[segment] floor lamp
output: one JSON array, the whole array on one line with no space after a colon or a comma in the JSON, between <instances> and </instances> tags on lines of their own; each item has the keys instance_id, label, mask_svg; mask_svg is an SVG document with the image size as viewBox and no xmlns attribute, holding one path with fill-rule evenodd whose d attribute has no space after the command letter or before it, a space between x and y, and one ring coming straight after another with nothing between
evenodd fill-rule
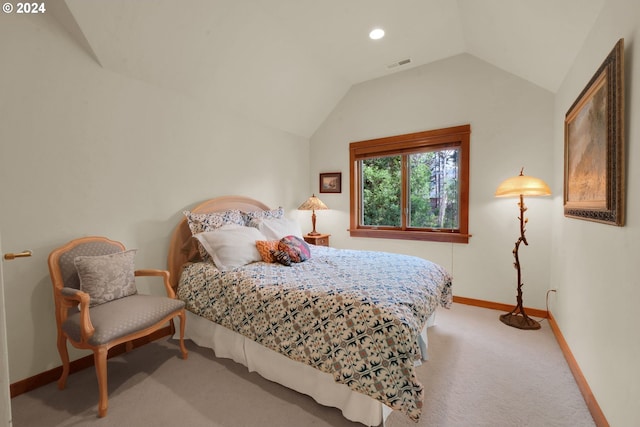
<instances>
[{"instance_id":1,"label":"floor lamp","mask_svg":"<svg viewBox=\"0 0 640 427\"><path fill-rule=\"evenodd\" d=\"M547 184L540 179L523 175L523 167L518 176L507 179L500 184L495 194L496 197L519 197L519 201L518 205L520 210L519 223L520 221L520 236L516 242L513 250L513 254L515 259L514 266L517 271L517 306L510 312L500 316L500 320L507 325L521 329L538 329L541 327L539 322L527 316L523 306L522 289L523 285L518 252L521 243L528 245L525 235L525 224L529 221L524 216L526 209L524 202L524 196L546 196L552 194Z\"/></svg>"}]
</instances>

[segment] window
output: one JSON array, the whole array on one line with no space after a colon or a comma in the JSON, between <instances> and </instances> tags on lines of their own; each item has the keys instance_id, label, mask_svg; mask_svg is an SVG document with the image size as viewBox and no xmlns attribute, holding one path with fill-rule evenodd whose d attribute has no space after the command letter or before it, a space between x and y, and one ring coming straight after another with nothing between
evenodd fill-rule
<instances>
[{"instance_id":1,"label":"window","mask_svg":"<svg viewBox=\"0 0 640 427\"><path fill-rule=\"evenodd\" d=\"M356 237L371 237L468 243L469 147L470 125L455 127L350 143L351 222L350 235Z\"/></svg>"}]
</instances>

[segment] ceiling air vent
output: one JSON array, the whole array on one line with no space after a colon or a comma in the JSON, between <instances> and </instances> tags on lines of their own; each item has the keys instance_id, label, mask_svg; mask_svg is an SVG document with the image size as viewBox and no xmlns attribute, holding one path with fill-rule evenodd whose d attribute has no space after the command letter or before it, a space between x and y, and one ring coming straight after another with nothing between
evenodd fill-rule
<instances>
[{"instance_id":1,"label":"ceiling air vent","mask_svg":"<svg viewBox=\"0 0 640 427\"><path fill-rule=\"evenodd\" d=\"M410 58L406 58L408 59L405 59L395 62L392 63L387 66L388 69L392 69L398 67L407 65L411 63L411 59Z\"/></svg>"}]
</instances>

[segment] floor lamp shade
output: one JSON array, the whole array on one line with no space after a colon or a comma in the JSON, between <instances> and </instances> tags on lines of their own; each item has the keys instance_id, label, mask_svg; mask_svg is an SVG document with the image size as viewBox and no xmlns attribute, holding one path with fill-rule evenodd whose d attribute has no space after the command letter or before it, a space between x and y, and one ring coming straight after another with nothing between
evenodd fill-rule
<instances>
[{"instance_id":1,"label":"floor lamp shade","mask_svg":"<svg viewBox=\"0 0 640 427\"><path fill-rule=\"evenodd\" d=\"M522 170L520 175L507 179L500 184L495 193L495 197L517 197L521 195L524 196L546 196L551 194L550 188L548 186L543 180L534 177L522 175Z\"/></svg>"},{"instance_id":2,"label":"floor lamp shade","mask_svg":"<svg viewBox=\"0 0 640 427\"><path fill-rule=\"evenodd\" d=\"M541 179L523 175L523 168L518 176L506 179L498 187L495 193L495 197L519 197L519 201L518 205L520 210L519 223L520 221L520 236L516 242L513 250L513 254L515 259L514 266L517 271L517 306L510 312L500 316L500 320L507 325L521 329L539 329L541 325L537 321L527 316L523 306L523 294L522 290L523 284L518 252L521 243L528 245L525 235L525 224L529 221L524 216L526 209L524 202L524 196L546 196L551 194L550 187Z\"/></svg>"}]
</instances>

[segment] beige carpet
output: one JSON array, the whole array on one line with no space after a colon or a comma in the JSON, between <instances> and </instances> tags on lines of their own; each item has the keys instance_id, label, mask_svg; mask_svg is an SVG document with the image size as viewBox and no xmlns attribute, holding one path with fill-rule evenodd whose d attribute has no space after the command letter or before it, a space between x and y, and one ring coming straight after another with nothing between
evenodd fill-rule
<instances>
[{"instance_id":1,"label":"beige carpet","mask_svg":"<svg viewBox=\"0 0 640 427\"><path fill-rule=\"evenodd\" d=\"M98 426L108 427L145 426L190 426L229 427L252 426L362 426L345 420L337 410L320 406L311 399L247 372L246 368L228 360L215 358L211 350L199 348L189 341L190 358L183 362L173 340L161 340L108 361L110 402L108 417L96 419L97 391L94 369L89 369L70 375L65 391L59 391L54 383L12 399L13 427ZM418 369L418 374L425 387L425 405L422 419L416 424L400 413L392 413L386 423L388 427L492 426L571 427L595 426L547 322L540 331L523 331L505 326L498 319L499 312L455 303L452 309L438 311L437 325L429 330L430 360Z\"/></svg>"}]
</instances>

